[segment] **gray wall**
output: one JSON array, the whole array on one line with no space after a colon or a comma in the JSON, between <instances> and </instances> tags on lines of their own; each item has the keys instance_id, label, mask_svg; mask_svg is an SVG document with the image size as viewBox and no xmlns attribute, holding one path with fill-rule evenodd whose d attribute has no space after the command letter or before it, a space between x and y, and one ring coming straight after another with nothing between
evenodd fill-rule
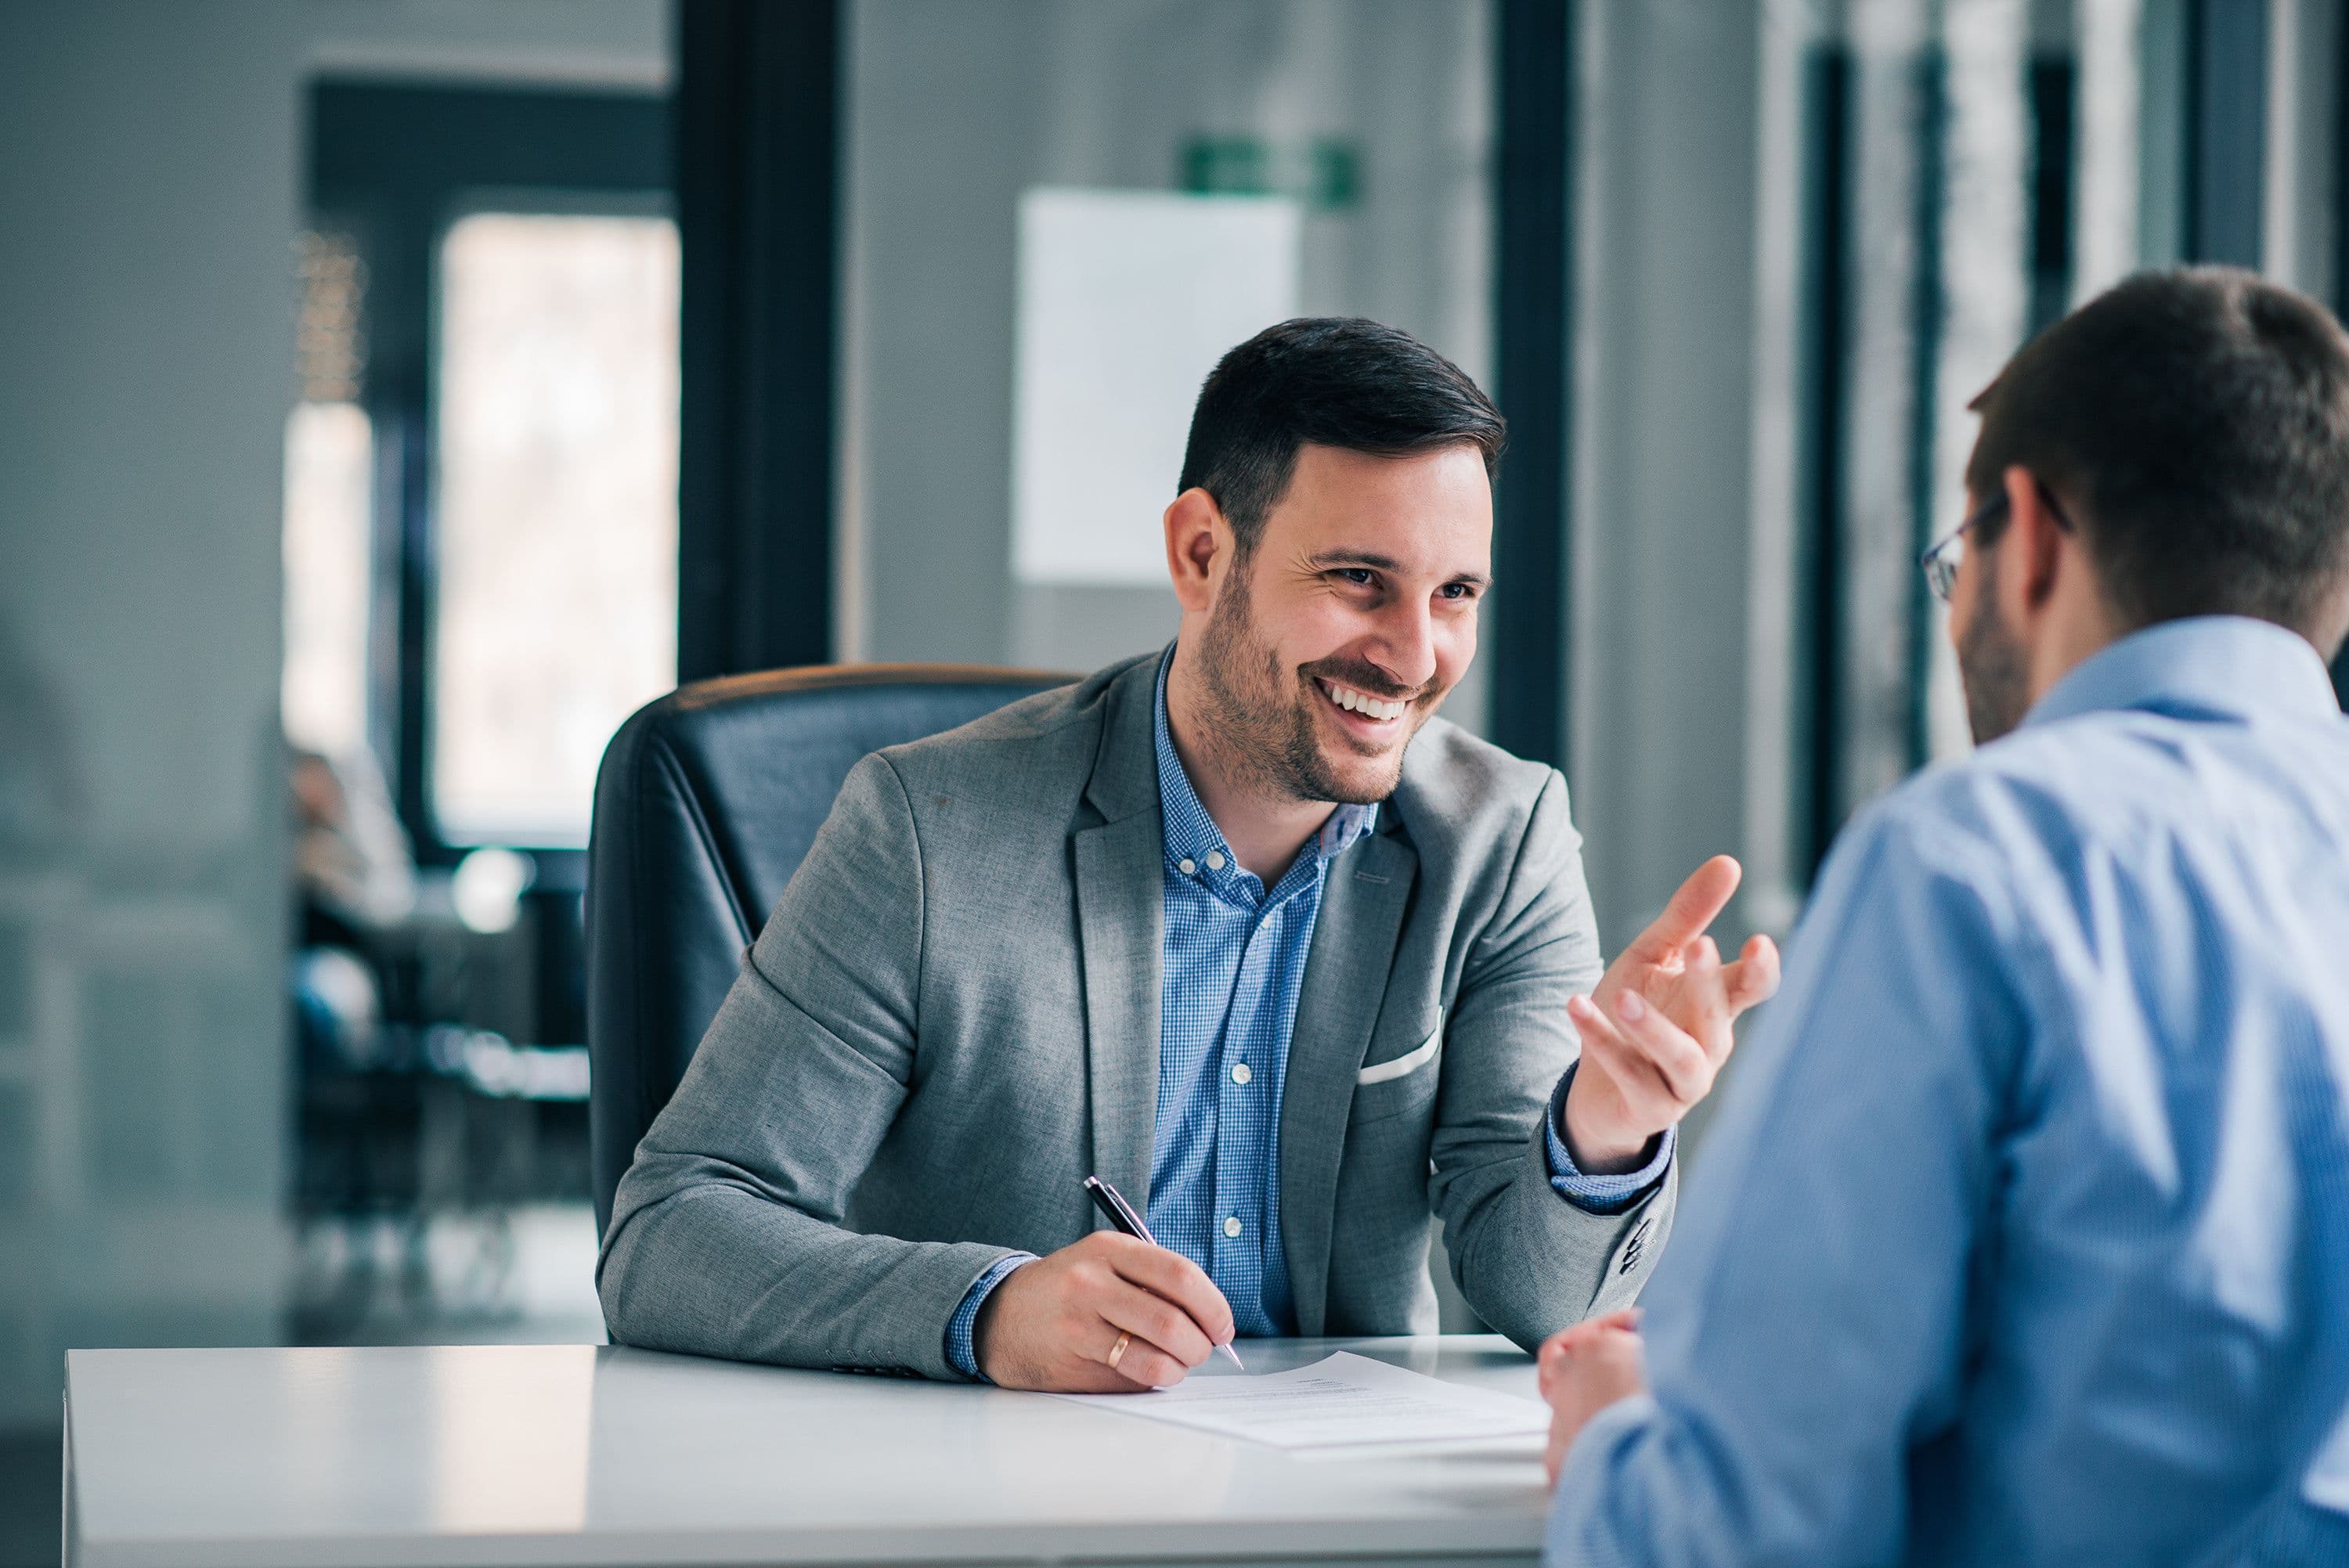
<instances>
[{"instance_id":1,"label":"gray wall","mask_svg":"<svg viewBox=\"0 0 2349 1568\"><path fill-rule=\"evenodd\" d=\"M64 1346L276 1336L285 1081L278 965L285 923L276 732L279 449L292 356L288 246L295 224L297 31L285 6L8 6L0 26L0 660L41 721L0 739L8 790L57 802L0 855L0 884L28 959L12 969L19 1022L0 1116L36 1150L0 1195L0 1418L54 1420Z\"/></svg>"},{"instance_id":2,"label":"gray wall","mask_svg":"<svg viewBox=\"0 0 2349 1568\"><path fill-rule=\"evenodd\" d=\"M65 1346L272 1341L281 1333L289 1088L281 997L287 905L278 722L280 440L293 390L293 239L298 221L303 84L320 64L401 73L441 70L657 84L666 67L666 10L657 1L460 5L447 0L250 0L233 5L82 0L0 6L0 1425L55 1422Z\"/></svg>"}]
</instances>

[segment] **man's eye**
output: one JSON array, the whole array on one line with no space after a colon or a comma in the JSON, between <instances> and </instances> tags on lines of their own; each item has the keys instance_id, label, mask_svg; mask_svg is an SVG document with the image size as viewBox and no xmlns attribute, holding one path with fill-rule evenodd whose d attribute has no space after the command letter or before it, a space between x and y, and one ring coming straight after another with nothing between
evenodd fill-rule
<instances>
[{"instance_id":1,"label":"man's eye","mask_svg":"<svg viewBox=\"0 0 2349 1568\"><path fill-rule=\"evenodd\" d=\"M1475 598L1475 590L1470 584L1455 583L1444 585L1438 592L1442 596L1451 601L1464 601Z\"/></svg>"},{"instance_id":2,"label":"man's eye","mask_svg":"<svg viewBox=\"0 0 2349 1568\"><path fill-rule=\"evenodd\" d=\"M1371 569L1360 568L1337 568L1337 574L1347 583L1360 586L1370 586L1375 582L1375 574Z\"/></svg>"}]
</instances>

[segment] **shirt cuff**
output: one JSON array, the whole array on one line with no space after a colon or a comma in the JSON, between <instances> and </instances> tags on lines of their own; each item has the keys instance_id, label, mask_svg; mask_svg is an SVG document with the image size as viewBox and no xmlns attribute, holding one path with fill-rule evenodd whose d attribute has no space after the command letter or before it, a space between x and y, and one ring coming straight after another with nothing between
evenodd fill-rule
<instances>
[{"instance_id":1,"label":"shirt cuff","mask_svg":"<svg viewBox=\"0 0 2349 1568\"><path fill-rule=\"evenodd\" d=\"M988 1296L1011 1272L1023 1265L1039 1260L1035 1254L1016 1252L999 1260L971 1284L949 1323L946 1348L947 1361L962 1375L976 1381L988 1381L978 1366L974 1344L976 1317Z\"/></svg>"},{"instance_id":2,"label":"shirt cuff","mask_svg":"<svg viewBox=\"0 0 2349 1568\"><path fill-rule=\"evenodd\" d=\"M1589 1174L1578 1169L1562 1134L1564 1104L1578 1062L1563 1075L1555 1089L1545 1118L1546 1140L1552 1185L1562 1197L1587 1212L1604 1215L1624 1212L1661 1181L1675 1153L1678 1128L1668 1128L1660 1138L1654 1157L1640 1170L1616 1174Z\"/></svg>"}]
</instances>

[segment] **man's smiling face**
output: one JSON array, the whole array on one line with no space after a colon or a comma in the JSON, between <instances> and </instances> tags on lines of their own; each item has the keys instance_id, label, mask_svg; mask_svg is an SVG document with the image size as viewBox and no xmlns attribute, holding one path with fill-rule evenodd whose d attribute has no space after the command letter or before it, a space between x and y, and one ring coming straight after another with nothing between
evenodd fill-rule
<instances>
[{"instance_id":1,"label":"man's smiling face","mask_svg":"<svg viewBox=\"0 0 2349 1568\"><path fill-rule=\"evenodd\" d=\"M1381 457L1311 444L1299 449L1289 485L1265 521L1252 551L1222 578L1200 652L1216 752L1266 788L1299 800L1360 802L1382 800L1397 784L1406 744L1466 671L1475 653L1479 603L1491 578L1492 500L1484 459L1475 446L1461 443L1407 457Z\"/></svg>"}]
</instances>

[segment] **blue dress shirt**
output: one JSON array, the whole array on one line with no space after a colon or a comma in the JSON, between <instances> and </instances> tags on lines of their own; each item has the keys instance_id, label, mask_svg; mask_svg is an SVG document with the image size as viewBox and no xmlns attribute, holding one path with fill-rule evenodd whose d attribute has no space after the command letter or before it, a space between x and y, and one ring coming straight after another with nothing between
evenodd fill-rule
<instances>
[{"instance_id":1,"label":"blue dress shirt","mask_svg":"<svg viewBox=\"0 0 2349 1568\"><path fill-rule=\"evenodd\" d=\"M1161 1049L1147 1222L1159 1243L1196 1263L1225 1295L1241 1336L1293 1335L1295 1321L1279 1225L1278 1114L1297 1006L1329 864L1376 825L1376 805L1340 805L1270 890L1240 864L1194 789L1170 737L1165 692L1171 648L1156 677L1154 731L1164 846ZM1619 1211L1661 1180L1672 1156L1673 1134L1667 1133L1646 1168L1619 1175L1586 1175L1576 1169L1557 1130L1569 1071L1553 1099L1548 1137L1553 1182L1564 1197L1597 1212ZM951 1365L976 1378L975 1322L987 1294L1032 1253L1006 1256L974 1283L949 1325L947 1349Z\"/></svg>"},{"instance_id":2,"label":"blue dress shirt","mask_svg":"<svg viewBox=\"0 0 2349 1568\"><path fill-rule=\"evenodd\" d=\"M1645 1301L1651 1393L1602 1410L1569 1450L1548 1532L1551 1564L1674 1564L2349 1563L2349 727L2311 646L2265 622L2209 617L2143 630L2087 659L2043 698L2015 735L1911 781L1854 823L1836 848L1790 950L1784 993L1759 1022Z\"/></svg>"}]
</instances>

